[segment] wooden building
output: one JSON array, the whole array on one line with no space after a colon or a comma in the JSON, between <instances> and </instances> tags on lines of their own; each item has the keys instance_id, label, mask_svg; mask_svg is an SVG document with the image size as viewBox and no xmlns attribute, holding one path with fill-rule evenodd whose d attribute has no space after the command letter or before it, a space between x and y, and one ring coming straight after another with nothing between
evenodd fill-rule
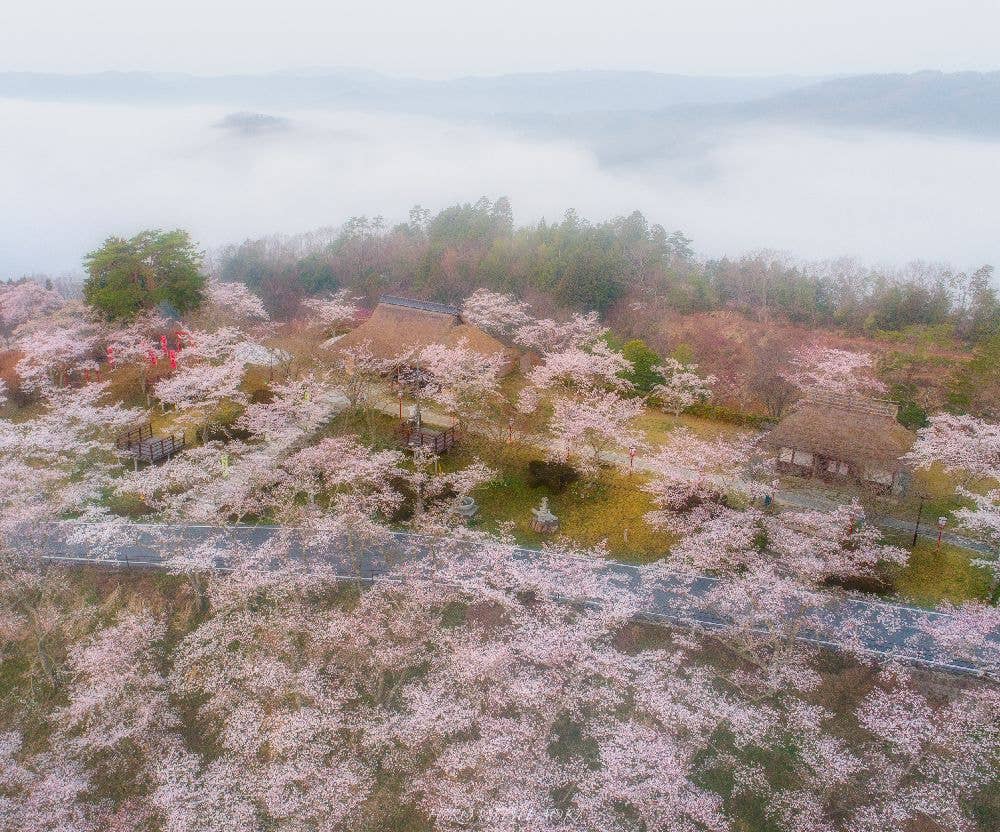
<instances>
[{"instance_id":1,"label":"wooden building","mask_svg":"<svg viewBox=\"0 0 1000 832\"><path fill-rule=\"evenodd\" d=\"M510 372L517 364L518 352L478 328L463 321L459 309L454 306L384 295L366 321L337 340L334 349L339 351L349 347L356 347L366 343L377 358L391 360L411 350L418 350L433 344L441 344L452 348L463 342L468 349L490 356L500 354L505 358L503 373Z\"/></svg>"},{"instance_id":2,"label":"wooden building","mask_svg":"<svg viewBox=\"0 0 1000 832\"><path fill-rule=\"evenodd\" d=\"M896 421L898 405L893 402L870 398L856 393L839 393L817 390L806 394L769 434L767 441L777 454L777 466L781 472L832 480L850 480L899 494L903 484L901 476L905 468L900 459L910 448L914 440L913 434Z\"/></svg>"}]
</instances>

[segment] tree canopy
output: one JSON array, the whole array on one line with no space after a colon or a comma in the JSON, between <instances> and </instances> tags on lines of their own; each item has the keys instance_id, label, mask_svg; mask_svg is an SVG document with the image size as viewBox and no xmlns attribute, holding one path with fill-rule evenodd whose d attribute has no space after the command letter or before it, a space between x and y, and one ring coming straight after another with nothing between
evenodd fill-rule
<instances>
[{"instance_id":1,"label":"tree canopy","mask_svg":"<svg viewBox=\"0 0 1000 832\"><path fill-rule=\"evenodd\" d=\"M182 314L200 306L204 294L205 278L201 271L202 256L186 231L145 230L128 239L114 236L108 238L101 248L89 253L83 261L89 275L84 282L84 296L87 303L106 317L115 320L130 320L142 311L162 305L170 306L169 312Z\"/></svg>"}]
</instances>

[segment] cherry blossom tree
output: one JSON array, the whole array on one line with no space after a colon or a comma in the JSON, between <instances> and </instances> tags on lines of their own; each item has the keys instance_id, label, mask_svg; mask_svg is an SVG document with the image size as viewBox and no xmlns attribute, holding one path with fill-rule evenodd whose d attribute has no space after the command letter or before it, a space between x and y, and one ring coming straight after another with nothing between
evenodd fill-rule
<instances>
[{"instance_id":1,"label":"cherry blossom tree","mask_svg":"<svg viewBox=\"0 0 1000 832\"><path fill-rule=\"evenodd\" d=\"M32 280L24 280L14 284L0 285L0 337L3 337L5 345L10 346L12 336L17 328L34 319L43 318L63 307L66 302L62 296Z\"/></svg>"},{"instance_id":2,"label":"cherry blossom tree","mask_svg":"<svg viewBox=\"0 0 1000 832\"><path fill-rule=\"evenodd\" d=\"M540 390L559 389L577 389L585 392L602 386L622 391L629 389L629 383L620 375L631 368L631 363L620 353L613 351L602 341L586 349L574 345L558 352L548 352L544 355L542 363L532 369L528 375L529 384Z\"/></svg>"},{"instance_id":3,"label":"cherry blossom tree","mask_svg":"<svg viewBox=\"0 0 1000 832\"><path fill-rule=\"evenodd\" d=\"M202 431L204 435L217 416L220 407L225 401L241 407L249 401L242 385L247 365L247 355L240 350L248 343L240 329L225 327L211 333L203 332L192 333L192 343L182 353L176 372L159 380L154 387L154 395L164 405L169 405L179 411L178 424Z\"/></svg>"},{"instance_id":4,"label":"cherry blossom tree","mask_svg":"<svg viewBox=\"0 0 1000 832\"><path fill-rule=\"evenodd\" d=\"M71 325L40 329L21 335L16 344L23 354L16 367L22 389L36 392L46 387L65 385L68 375L97 368L99 364L92 358L100 335L91 322L84 320Z\"/></svg>"},{"instance_id":5,"label":"cherry blossom tree","mask_svg":"<svg viewBox=\"0 0 1000 832\"><path fill-rule=\"evenodd\" d=\"M613 461L609 452L645 445L643 435L628 425L645 408L643 399L624 397L632 385L621 375L631 368L631 362L599 341L588 346L572 343L556 351L545 352L541 363L528 374L528 385L520 391L517 406L520 412L528 414L537 411L545 397L550 397L552 412L543 441L547 455L553 459L573 464L586 474L592 475L599 470L600 463Z\"/></svg>"},{"instance_id":6,"label":"cherry blossom tree","mask_svg":"<svg viewBox=\"0 0 1000 832\"><path fill-rule=\"evenodd\" d=\"M328 375L311 373L300 378L271 383L269 401L249 404L237 421L236 426L247 430L251 435L265 441L273 448L286 449L306 438L334 416L347 402L340 387Z\"/></svg>"},{"instance_id":7,"label":"cherry blossom tree","mask_svg":"<svg viewBox=\"0 0 1000 832\"><path fill-rule=\"evenodd\" d=\"M141 391L147 395L147 405L149 404L148 391L149 378L153 370L150 355L157 357L157 363L168 360L161 355L162 347L161 336L169 332L170 323L154 309L140 314L132 321L108 334L106 341L106 353L110 370L120 373L126 367L137 373Z\"/></svg>"},{"instance_id":8,"label":"cherry blossom tree","mask_svg":"<svg viewBox=\"0 0 1000 832\"><path fill-rule=\"evenodd\" d=\"M824 347L816 343L800 349L793 357L791 366L785 373L785 379L801 390L820 389L838 393L865 392L883 396L887 391L886 386L874 376L874 359L872 354Z\"/></svg>"},{"instance_id":9,"label":"cherry blossom tree","mask_svg":"<svg viewBox=\"0 0 1000 832\"><path fill-rule=\"evenodd\" d=\"M23 753L23 738L17 733L0 734L0 829L33 832L89 832L98 830L101 813L82 798L93 787L80 765L61 754L49 753L30 755Z\"/></svg>"},{"instance_id":10,"label":"cherry blossom tree","mask_svg":"<svg viewBox=\"0 0 1000 832\"><path fill-rule=\"evenodd\" d=\"M717 379L711 375L703 377L698 374L696 366L682 363L668 356L655 368L664 378L663 383L655 386L652 392L653 397L658 400L665 411L677 415L690 406L707 398L711 393L711 389Z\"/></svg>"},{"instance_id":11,"label":"cherry blossom tree","mask_svg":"<svg viewBox=\"0 0 1000 832\"><path fill-rule=\"evenodd\" d=\"M1000 632L1000 611L996 607L977 602L968 602L959 606L944 604L939 607L934 615L922 618L919 625L920 637L929 636L933 643L949 653L954 660L961 662L974 662L981 672L994 678L1000 678L1000 641L997 637Z\"/></svg>"},{"instance_id":12,"label":"cherry blossom tree","mask_svg":"<svg viewBox=\"0 0 1000 832\"><path fill-rule=\"evenodd\" d=\"M906 549L886 544L880 530L872 524L864 523L864 515L859 504L855 502L849 505L842 505L831 511L784 511L768 520L768 545L778 558L781 568L799 576L805 581L817 583L830 578L849 578L875 575L879 567L886 564L905 565L910 555Z\"/></svg>"},{"instance_id":13,"label":"cherry blossom tree","mask_svg":"<svg viewBox=\"0 0 1000 832\"><path fill-rule=\"evenodd\" d=\"M240 282L223 282L212 279L205 286L205 300L200 308L197 316L198 320L205 320L214 328L225 326L234 326L246 329L269 321L270 317L260 298L248 289L246 285Z\"/></svg>"},{"instance_id":14,"label":"cherry blossom tree","mask_svg":"<svg viewBox=\"0 0 1000 832\"><path fill-rule=\"evenodd\" d=\"M630 427L630 423L645 409L642 399L624 399L612 391L577 398L561 397L554 400L546 448L550 458L573 464L581 471L590 474L595 473L602 462L612 461L612 452L622 453L632 447L645 447L645 438L641 432Z\"/></svg>"},{"instance_id":15,"label":"cherry blossom tree","mask_svg":"<svg viewBox=\"0 0 1000 832\"><path fill-rule=\"evenodd\" d=\"M592 346L601 340L607 332L607 328L601 325L598 314L594 311L586 314L574 313L569 320L561 323L548 319L542 319L531 321L519 327L514 331L513 340L522 346L542 353L557 352L573 348L582 348Z\"/></svg>"},{"instance_id":16,"label":"cherry blossom tree","mask_svg":"<svg viewBox=\"0 0 1000 832\"><path fill-rule=\"evenodd\" d=\"M44 544L44 530L49 522L67 517L102 518L108 511L101 499L122 467L115 454L114 437L122 427L133 422L139 412L107 401L107 382L98 382L76 389L46 386L40 394L37 412L32 419L15 421L0 419L0 475L10 478L7 487L0 494L0 549L8 545L26 559L37 548L29 543L39 536L38 545Z\"/></svg>"},{"instance_id":17,"label":"cherry blossom tree","mask_svg":"<svg viewBox=\"0 0 1000 832\"><path fill-rule=\"evenodd\" d=\"M69 659L72 693L69 704L58 715L60 726L65 735L66 747L77 752L81 759L98 759L126 768L132 765L137 754L142 757L159 749L164 733L176 726L175 718L167 702L167 684L157 667L157 646L166 636L164 624L147 613L126 613L117 623L104 629L71 652Z\"/></svg>"},{"instance_id":18,"label":"cherry blossom tree","mask_svg":"<svg viewBox=\"0 0 1000 832\"><path fill-rule=\"evenodd\" d=\"M1000 603L1000 489L993 489L982 494L960 488L959 493L972 503L972 507L964 507L954 512L954 516L961 526L979 537L993 548L995 556L987 558L977 558L972 561L974 565L988 570L992 573L991 602L995 605Z\"/></svg>"},{"instance_id":19,"label":"cherry blossom tree","mask_svg":"<svg viewBox=\"0 0 1000 832\"><path fill-rule=\"evenodd\" d=\"M341 290L328 296L315 298L306 298L301 305L307 310L311 320L315 322L326 331L335 331L343 328L356 321L359 313L356 299L351 296L348 290Z\"/></svg>"},{"instance_id":20,"label":"cherry blossom tree","mask_svg":"<svg viewBox=\"0 0 1000 832\"><path fill-rule=\"evenodd\" d=\"M469 323L495 335L504 336L531 323L532 319L528 311L528 305L507 294L493 292L480 288L467 297L461 308L462 319Z\"/></svg>"},{"instance_id":21,"label":"cherry blossom tree","mask_svg":"<svg viewBox=\"0 0 1000 832\"><path fill-rule=\"evenodd\" d=\"M500 375L506 360L502 354L485 354L472 350L464 340L453 346L434 344L422 348L414 359L427 377L429 398L456 418L468 420L478 431L496 433L496 416L505 409L500 389Z\"/></svg>"},{"instance_id":22,"label":"cherry blossom tree","mask_svg":"<svg viewBox=\"0 0 1000 832\"><path fill-rule=\"evenodd\" d=\"M1000 488L990 487L985 490L972 490L973 486L981 489L982 483L995 484L1000 483L1000 427L971 416L941 413L931 416L929 426L918 431L917 440L905 459L919 469L927 469L936 464L961 479L956 492L970 504L953 513L961 526L979 537L1000 553ZM998 557L976 560L977 565L988 569L994 574L990 600L995 604L1000 600L1000 567Z\"/></svg>"},{"instance_id":23,"label":"cherry blossom tree","mask_svg":"<svg viewBox=\"0 0 1000 832\"><path fill-rule=\"evenodd\" d=\"M647 514L646 521L656 528L677 532L685 531L714 516L730 497L737 501L751 499L762 494L762 486L746 474L756 445L752 437L742 441L704 440L686 428L673 431L668 441L654 455L643 460L643 467L651 476L641 486L651 497L656 510Z\"/></svg>"},{"instance_id":24,"label":"cherry blossom tree","mask_svg":"<svg viewBox=\"0 0 1000 832\"><path fill-rule=\"evenodd\" d=\"M918 430L916 443L904 458L918 468L926 469L935 464L941 465L946 471L963 475L966 486L977 480L1000 480L1000 425L989 423L969 415L956 415L945 413L931 415L928 427Z\"/></svg>"}]
</instances>

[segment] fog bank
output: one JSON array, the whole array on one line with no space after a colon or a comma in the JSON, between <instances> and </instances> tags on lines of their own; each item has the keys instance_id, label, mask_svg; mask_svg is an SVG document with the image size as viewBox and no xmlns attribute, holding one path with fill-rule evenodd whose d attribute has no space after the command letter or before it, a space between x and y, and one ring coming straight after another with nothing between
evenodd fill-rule
<instances>
[{"instance_id":1,"label":"fog bank","mask_svg":"<svg viewBox=\"0 0 1000 832\"><path fill-rule=\"evenodd\" d=\"M296 232L338 223L355 214L383 214L389 221L402 220L415 202L432 209L484 195L511 197L517 223L559 218L569 206L593 221L640 209L652 221L688 233L700 255L716 256L769 246L809 259L851 254L872 262L943 260L964 267L1000 260L994 195L1000 191L1000 144L864 132L816 132L773 128L708 136L698 149L633 166L602 167L589 149L568 141L530 140L490 128L423 118L353 112L267 111L272 120L233 119L231 109L212 107L139 107L0 101L0 175L4 196L0 206L0 279L29 272L79 270L81 256L111 233L128 234L142 227L185 227L206 247L277 232Z\"/></svg>"}]
</instances>

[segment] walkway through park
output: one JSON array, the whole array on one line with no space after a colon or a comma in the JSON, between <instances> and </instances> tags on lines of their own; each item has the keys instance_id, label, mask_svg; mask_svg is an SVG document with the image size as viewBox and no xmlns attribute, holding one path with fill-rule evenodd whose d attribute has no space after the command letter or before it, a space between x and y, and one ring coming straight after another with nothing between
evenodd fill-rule
<instances>
[{"instance_id":1,"label":"walkway through park","mask_svg":"<svg viewBox=\"0 0 1000 832\"><path fill-rule=\"evenodd\" d=\"M288 556L302 562L319 560L343 578L373 581L394 577L393 566L403 562L431 564L443 541L397 532L387 543L355 551L346 545L318 549L305 545L295 531L273 526L213 526L136 524L129 529L133 542L107 549L66 542L66 534L74 527L65 523L50 539L44 559L53 564L107 566L132 569L160 569L166 566L165 552L186 552L199 544L217 540L219 551L241 547L258 551L279 533L292 536ZM796 622L794 637L804 642L963 673L1000 674L1000 629L994 630L980 649L955 651L927 633L927 625L948 624L952 617L944 613L830 593L814 593L807 606L789 611L789 619ZM720 579L651 567L639 567L614 561L596 561L597 574L612 587L614 596L634 603L636 619L719 629L732 623L718 612L711 592L720 586ZM520 548L513 553L516 560L534 568L571 573L577 561L540 550ZM567 602L601 605L600 599L567 596ZM221 571L231 568L231 562L220 556L210 566ZM482 569L481 560L473 557L467 561L473 569ZM461 558L462 544L449 556Z\"/></svg>"}]
</instances>

